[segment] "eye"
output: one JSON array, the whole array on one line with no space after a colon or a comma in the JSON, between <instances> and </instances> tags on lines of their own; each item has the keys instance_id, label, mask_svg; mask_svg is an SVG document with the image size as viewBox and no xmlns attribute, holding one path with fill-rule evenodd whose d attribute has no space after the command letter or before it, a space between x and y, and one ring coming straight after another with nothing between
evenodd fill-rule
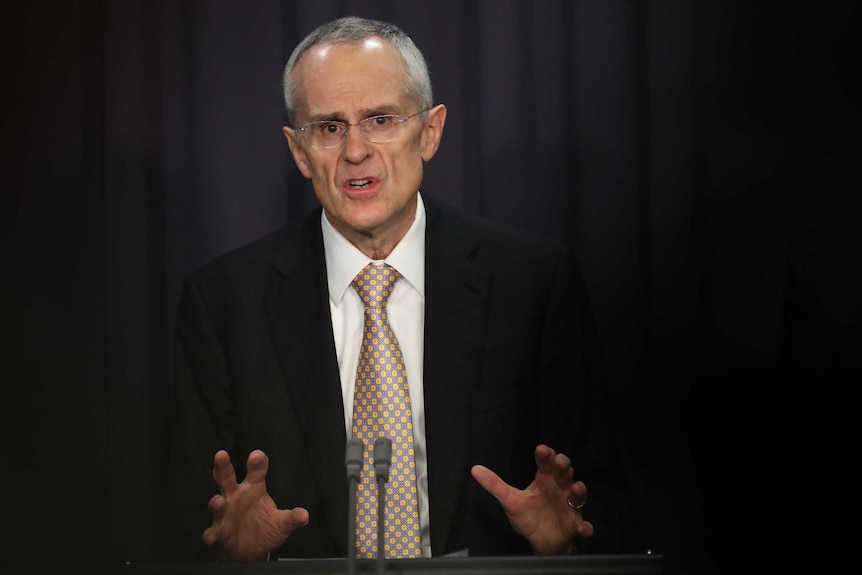
<instances>
[{"instance_id":1,"label":"eye","mask_svg":"<svg viewBox=\"0 0 862 575\"><path fill-rule=\"evenodd\" d=\"M318 126L318 130L320 134L325 136L338 135L343 131L343 125L339 122L320 122Z\"/></svg>"},{"instance_id":2,"label":"eye","mask_svg":"<svg viewBox=\"0 0 862 575\"><path fill-rule=\"evenodd\" d=\"M367 123L368 127L375 128L375 129L388 127L394 124L396 116L392 115L379 115L368 118Z\"/></svg>"}]
</instances>

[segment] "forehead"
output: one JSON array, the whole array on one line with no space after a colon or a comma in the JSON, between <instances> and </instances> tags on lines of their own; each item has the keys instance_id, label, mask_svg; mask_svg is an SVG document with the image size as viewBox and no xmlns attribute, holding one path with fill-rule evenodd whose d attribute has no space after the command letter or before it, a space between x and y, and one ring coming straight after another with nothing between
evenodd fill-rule
<instances>
[{"instance_id":1,"label":"forehead","mask_svg":"<svg viewBox=\"0 0 862 575\"><path fill-rule=\"evenodd\" d=\"M312 47L300 58L295 70L295 81L299 98L303 104L301 112L310 116L330 114L349 114L389 107L401 107L407 105L405 66L399 52L388 42L375 36L357 43L343 44L324 43Z\"/></svg>"}]
</instances>

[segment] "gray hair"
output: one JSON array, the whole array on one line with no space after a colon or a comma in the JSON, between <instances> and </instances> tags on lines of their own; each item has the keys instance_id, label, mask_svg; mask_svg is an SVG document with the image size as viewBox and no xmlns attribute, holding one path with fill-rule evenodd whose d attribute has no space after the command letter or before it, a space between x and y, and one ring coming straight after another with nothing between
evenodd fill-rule
<instances>
[{"instance_id":1,"label":"gray hair","mask_svg":"<svg viewBox=\"0 0 862 575\"><path fill-rule=\"evenodd\" d=\"M349 44L358 43L369 37L375 36L385 39L397 49L404 63L406 76L405 88L407 93L417 104L421 111L433 106L433 99L431 83L427 65L424 56L409 36L397 26L386 22L350 16L341 18L322 25L307 35L293 51L284 69L283 78L284 100L289 122L295 127L297 119L297 109L299 105L294 76L295 67L303 54L315 45L327 43L336 44Z\"/></svg>"}]
</instances>

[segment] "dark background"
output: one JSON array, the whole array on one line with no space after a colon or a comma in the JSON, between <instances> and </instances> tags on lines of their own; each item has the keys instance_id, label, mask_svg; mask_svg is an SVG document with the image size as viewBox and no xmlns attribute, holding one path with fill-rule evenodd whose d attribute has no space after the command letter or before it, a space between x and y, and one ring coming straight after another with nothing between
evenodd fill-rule
<instances>
[{"instance_id":1,"label":"dark background","mask_svg":"<svg viewBox=\"0 0 862 575\"><path fill-rule=\"evenodd\" d=\"M790 238L859 208L860 93L851 79L858 74L859 3L595 0L227 1L8 1L0 10L2 122L0 225L0 481L3 573L51 564L111 565L148 562L162 462L173 316L181 278L210 258L298 218L316 202L294 165L282 135L281 69L294 45L318 23L348 13L392 20L410 33L429 59L436 100L448 104L449 116L440 153L428 165L423 193L490 217L564 238L578 252L611 369L611 389L620 409L645 547L665 554L668 573L717 573L781 528L780 508L788 483L786 389L773 377L785 247Z\"/></svg>"}]
</instances>

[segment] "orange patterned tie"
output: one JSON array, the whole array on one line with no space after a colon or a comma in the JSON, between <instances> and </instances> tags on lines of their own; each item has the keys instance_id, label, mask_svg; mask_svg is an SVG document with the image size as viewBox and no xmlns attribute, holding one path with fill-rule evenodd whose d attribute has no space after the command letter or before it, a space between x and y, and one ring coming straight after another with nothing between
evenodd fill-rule
<instances>
[{"instance_id":1,"label":"orange patterned tie","mask_svg":"<svg viewBox=\"0 0 862 575\"><path fill-rule=\"evenodd\" d=\"M373 470L372 451L369 447L381 436L389 438L392 442L392 461L386 490L385 541L385 558L421 557L421 545L414 454L412 415L404 362L398 342L388 320L386 304L392 289L401 275L388 265L378 266L370 263L357 275L352 284L365 304L363 335L354 393L352 434L366 446L360 481L357 490L357 521L356 546L357 558L374 558L377 540L377 483Z\"/></svg>"}]
</instances>

